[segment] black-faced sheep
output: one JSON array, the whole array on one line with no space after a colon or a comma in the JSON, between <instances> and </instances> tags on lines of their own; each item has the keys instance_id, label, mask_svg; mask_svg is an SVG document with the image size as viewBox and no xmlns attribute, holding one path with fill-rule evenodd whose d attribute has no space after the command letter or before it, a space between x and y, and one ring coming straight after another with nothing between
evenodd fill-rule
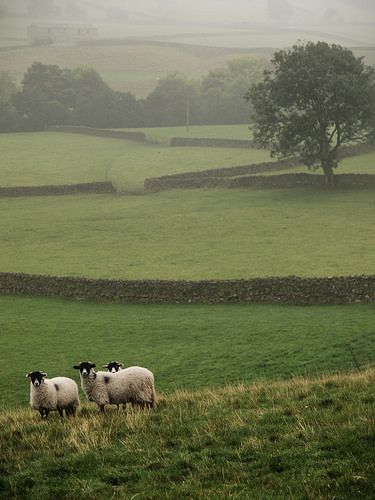
<instances>
[{"instance_id":1,"label":"black-faced sheep","mask_svg":"<svg viewBox=\"0 0 375 500\"><path fill-rule=\"evenodd\" d=\"M115 405L130 403L133 405L138 405L144 408L156 408L156 397L153 372L145 368L136 366L127 368L114 373L101 371L95 372L96 364L89 362L82 362L78 365L76 365L72 368L79 370L82 388L89 400L95 402L98 406L100 411L104 413L104 408L106 404L117 404Z\"/></svg>"},{"instance_id":2,"label":"black-faced sheep","mask_svg":"<svg viewBox=\"0 0 375 500\"><path fill-rule=\"evenodd\" d=\"M116 361L112 361L104 365L102 365L103 368L107 368L109 372L114 373L115 373L121 370L123 366L123 363L120 363Z\"/></svg>"},{"instance_id":3,"label":"black-faced sheep","mask_svg":"<svg viewBox=\"0 0 375 500\"><path fill-rule=\"evenodd\" d=\"M67 417L75 415L76 410L80 403L78 393L78 388L75 381L66 377L55 377L48 380L47 373L37 371L27 373L26 378L30 378L30 406L34 409L39 411L42 418L47 418L50 411L57 411L62 418L64 414L64 409Z\"/></svg>"}]
</instances>

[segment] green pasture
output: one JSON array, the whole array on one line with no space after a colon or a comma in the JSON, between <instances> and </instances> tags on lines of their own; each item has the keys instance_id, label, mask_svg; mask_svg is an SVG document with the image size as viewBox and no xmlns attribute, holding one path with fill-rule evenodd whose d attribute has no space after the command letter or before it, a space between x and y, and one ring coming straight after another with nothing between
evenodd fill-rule
<instances>
[{"instance_id":1,"label":"green pasture","mask_svg":"<svg viewBox=\"0 0 375 500\"><path fill-rule=\"evenodd\" d=\"M37 132L39 133L0 134L0 148L2 156L0 164L0 186L55 184L64 184L110 180L118 189L128 192L143 192L144 179L148 177L214 168L269 161L269 152L264 150L225 148L171 148L156 144L144 144L138 142L53 132Z\"/></svg>"},{"instance_id":2,"label":"green pasture","mask_svg":"<svg viewBox=\"0 0 375 500\"><path fill-rule=\"evenodd\" d=\"M252 135L248 124L241 124L237 125L208 125L190 126L188 129L186 126L172 127L157 127L149 128L127 129L119 129L124 130L140 131L146 134L147 139L151 140L162 141L168 144L172 137L205 138L214 138L237 139L251 140Z\"/></svg>"},{"instance_id":3,"label":"green pasture","mask_svg":"<svg viewBox=\"0 0 375 500\"><path fill-rule=\"evenodd\" d=\"M105 195L82 195L17 198L1 198L0 206L1 271L25 272L43 274L88 276L100 278L149 279L225 279L283 275L319 276L334 275L373 274L375 261L374 200L373 190L343 190L334 192L306 188L265 190L249 189L221 190L177 190L141 196Z\"/></svg>"},{"instance_id":4,"label":"green pasture","mask_svg":"<svg viewBox=\"0 0 375 500\"><path fill-rule=\"evenodd\" d=\"M375 152L360 155L348 157L341 160L334 172L335 175L352 173L359 174L371 174L375 175ZM301 165L300 167L294 168L280 172L278 171L256 174L257 175L279 175L285 173L311 173L317 175L322 175L322 168L314 169L308 169L307 166Z\"/></svg>"},{"instance_id":5,"label":"green pasture","mask_svg":"<svg viewBox=\"0 0 375 500\"><path fill-rule=\"evenodd\" d=\"M187 279L228 278L295 274L304 276L373 273L375 259L373 191L346 190L333 192L306 189L274 190L231 190L199 190L173 191L143 196L70 196L12 199L6 198L0 200L1 211L0 234L2 245L1 270L66 275L83 275L99 277ZM0 167L0 186L56 184L110 180L121 190L128 193L143 193L143 182L146 177L264 161L269 159L269 152L256 150L211 148L169 148L165 146L63 133L32 133L28 134L4 134L0 136L2 159ZM346 159L338 171L372 172L375 153ZM207 129L196 133L208 133Z\"/></svg>"},{"instance_id":6,"label":"green pasture","mask_svg":"<svg viewBox=\"0 0 375 500\"><path fill-rule=\"evenodd\" d=\"M0 186L55 184L64 184L110 180L120 191L142 193L144 178L214 168L249 164L270 161L269 152L265 150L233 148L176 147L170 148L165 146L172 136L232 138L245 139L251 137L247 125L230 125L226 126L194 126L187 132L185 127L148 128L139 130L144 131L149 139L160 140L166 144L145 144L132 141L49 132L6 134L0 134L0 148L2 155L0 166ZM337 173L374 173L375 153L345 159L337 169ZM299 170L293 169L291 171L307 172L307 168L302 166Z\"/></svg>"},{"instance_id":7,"label":"green pasture","mask_svg":"<svg viewBox=\"0 0 375 500\"><path fill-rule=\"evenodd\" d=\"M178 387L199 388L206 386L222 386L228 383L254 381L261 378L272 380L299 375L315 375L320 373L348 370L354 368L353 352L358 363L363 367L374 362L374 332L375 310L371 305L333 306L313 306L215 305L123 305L41 298L0 296L1 340L0 365L0 407L26 406L28 402L29 384L24 375L30 370L45 370L50 376L65 375L78 379L72 366L80 361L91 360L99 365L114 359L124 362L127 366L136 365L147 366L155 372L158 391L169 392Z\"/></svg>"}]
</instances>

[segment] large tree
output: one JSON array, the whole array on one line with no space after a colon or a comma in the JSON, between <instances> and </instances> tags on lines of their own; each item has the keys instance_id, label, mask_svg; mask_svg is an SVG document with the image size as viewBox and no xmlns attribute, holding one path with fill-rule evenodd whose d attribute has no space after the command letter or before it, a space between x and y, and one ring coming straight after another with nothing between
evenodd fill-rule
<instances>
[{"instance_id":1,"label":"large tree","mask_svg":"<svg viewBox=\"0 0 375 500\"><path fill-rule=\"evenodd\" d=\"M250 57L242 56L229 61L225 66L217 69L211 70L203 80L201 84L202 92L206 105L205 114L205 119L206 123L246 123L248 120L249 111L248 107L244 105L243 99L250 85L261 81L263 72L269 65L266 61Z\"/></svg>"},{"instance_id":2,"label":"large tree","mask_svg":"<svg viewBox=\"0 0 375 500\"><path fill-rule=\"evenodd\" d=\"M12 132L17 130L19 126L20 118L14 105L14 97L18 91L17 87L15 83L10 76L10 75L2 71L0 74L0 132Z\"/></svg>"},{"instance_id":3,"label":"large tree","mask_svg":"<svg viewBox=\"0 0 375 500\"><path fill-rule=\"evenodd\" d=\"M254 106L253 126L254 138L260 145L270 147L273 155L279 157L299 156L309 168L322 168L329 186L334 186L333 169L339 164L338 150L344 143L365 141L374 133L375 91L374 69L365 65L361 58L356 58L350 50L337 45L329 45L323 42L308 42L275 53L272 61L273 69L264 73L264 80L250 89L246 97Z\"/></svg>"},{"instance_id":4,"label":"large tree","mask_svg":"<svg viewBox=\"0 0 375 500\"><path fill-rule=\"evenodd\" d=\"M147 97L145 101L145 112L149 126L181 126L185 124L199 124L201 119L202 109L201 98L197 82L188 79L182 74L177 72L160 79L155 88Z\"/></svg>"},{"instance_id":5,"label":"large tree","mask_svg":"<svg viewBox=\"0 0 375 500\"><path fill-rule=\"evenodd\" d=\"M69 71L60 69L58 65L48 65L38 62L34 62L27 70L22 81L22 91L17 95L15 100L18 111L24 119L24 126L32 130L43 130L46 126L66 123L69 118L69 110L74 104L75 97L72 88L71 80Z\"/></svg>"}]
</instances>

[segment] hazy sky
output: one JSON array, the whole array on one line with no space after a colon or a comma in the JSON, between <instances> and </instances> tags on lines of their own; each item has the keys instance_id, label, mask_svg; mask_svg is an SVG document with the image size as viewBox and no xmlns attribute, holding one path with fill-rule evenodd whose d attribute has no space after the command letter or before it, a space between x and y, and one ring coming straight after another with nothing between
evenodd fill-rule
<instances>
[{"instance_id":1,"label":"hazy sky","mask_svg":"<svg viewBox=\"0 0 375 500\"><path fill-rule=\"evenodd\" d=\"M54 3L61 11L80 12L85 13L87 17L92 18L105 17L110 9L127 12L133 14L155 18L173 19L177 21L214 23L219 22L287 23L296 22L304 23L335 22L375 22L375 0L214 0L74 0L39 0L39 3ZM0 0L0 4L5 4L11 12L15 10L21 11L26 9L34 0Z\"/></svg>"},{"instance_id":2,"label":"hazy sky","mask_svg":"<svg viewBox=\"0 0 375 500\"><path fill-rule=\"evenodd\" d=\"M106 0L105 5L111 5L131 11L143 11L157 15L158 13L172 17L181 18L184 14L189 20L195 17L197 21L201 20L213 22L217 21L250 21L263 23L269 21L283 22L287 21L314 22L324 21L327 19L345 22L375 20L375 0L242 0L136 0ZM103 4L102 2L86 0L85 4Z\"/></svg>"}]
</instances>

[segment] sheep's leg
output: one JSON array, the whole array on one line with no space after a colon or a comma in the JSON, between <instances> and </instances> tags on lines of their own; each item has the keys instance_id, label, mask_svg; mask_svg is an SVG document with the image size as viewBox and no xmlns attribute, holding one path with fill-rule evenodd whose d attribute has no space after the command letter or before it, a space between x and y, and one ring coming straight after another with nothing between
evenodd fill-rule
<instances>
[{"instance_id":1,"label":"sheep's leg","mask_svg":"<svg viewBox=\"0 0 375 500\"><path fill-rule=\"evenodd\" d=\"M58 408L57 409L60 417L62 418L64 417L63 410L64 409Z\"/></svg>"},{"instance_id":2,"label":"sheep's leg","mask_svg":"<svg viewBox=\"0 0 375 500\"><path fill-rule=\"evenodd\" d=\"M76 408L73 406L71 406L66 409L66 413L68 417L72 416L75 417L76 412Z\"/></svg>"},{"instance_id":3,"label":"sheep's leg","mask_svg":"<svg viewBox=\"0 0 375 500\"><path fill-rule=\"evenodd\" d=\"M105 405L99 405L99 411L100 413L104 413L104 409Z\"/></svg>"},{"instance_id":4,"label":"sheep's leg","mask_svg":"<svg viewBox=\"0 0 375 500\"><path fill-rule=\"evenodd\" d=\"M143 411L147 410L145 409L150 410L151 408L151 403L148 401L136 401L135 404L136 405Z\"/></svg>"}]
</instances>

